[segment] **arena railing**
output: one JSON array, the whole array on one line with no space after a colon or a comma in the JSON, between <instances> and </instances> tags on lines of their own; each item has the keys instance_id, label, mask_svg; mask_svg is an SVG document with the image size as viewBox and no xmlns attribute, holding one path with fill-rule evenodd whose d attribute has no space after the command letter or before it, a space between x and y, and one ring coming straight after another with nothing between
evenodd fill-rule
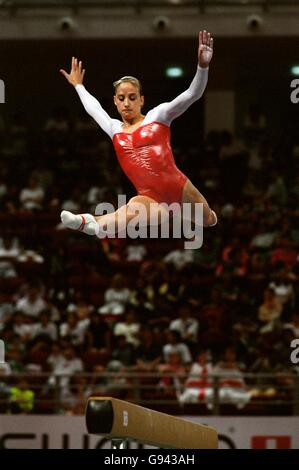
<instances>
[{"instance_id":1,"label":"arena railing","mask_svg":"<svg viewBox=\"0 0 299 470\"><path fill-rule=\"evenodd\" d=\"M224 377L213 375L206 378L206 384L201 386L200 400L191 402L181 402L182 395L186 389L185 380L189 377L171 373L135 372L137 371L125 372L121 371L111 372L105 372L98 373L84 373L69 375L55 375L47 373L19 373L6 376L0 375L0 414L13 413L11 406L14 401L11 392L12 387L17 387L22 383L26 382L26 388L34 392L34 404L30 413L40 413L51 414L69 412L76 414L83 414L88 396L111 396L127 400L143 406L155 408L161 411L170 407L179 414L187 412L193 414L221 415L227 413L227 409L234 414L251 415L299 415L299 375L288 372L272 373L242 373L244 384L241 389L251 396L248 400L238 402L238 397L232 400L228 392L230 387L236 391L240 386L235 384L241 379L234 374L225 374L226 388L224 393L223 383ZM209 400L205 395L206 388L210 388Z\"/></svg>"}]
</instances>

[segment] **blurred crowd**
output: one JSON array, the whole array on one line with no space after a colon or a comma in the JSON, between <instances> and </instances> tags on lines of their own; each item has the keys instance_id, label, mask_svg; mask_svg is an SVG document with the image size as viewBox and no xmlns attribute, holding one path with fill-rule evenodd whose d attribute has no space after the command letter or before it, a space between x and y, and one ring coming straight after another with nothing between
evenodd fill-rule
<instances>
[{"instance_id":1,"label":"blurred crowd","mask_svg":"<svg viewBox=\"0 0 299 470\"><path fill-rule=\"evenodd\" d=\"M242 407L257 397L276 397L281 383L287 389L299 372L299 368L290 361L291 341L299 335L298 285L299 275L299 234L298 213L299 191L299 143L296 135L272 135L258 106L252 106L244 120L242 133L238 138L227 131L212 131L201 141L195 136L184 135L173 144L177 164L207 198L218 215L218 226L204 231L203 247L196 250L183 250L183 240L102 239L67 230L61 225L59 215L62 208L76 213L94 212L96 204L102 201L116 203L118 194L133 195L134 190L119 169L111 144L84 113L71 121L66 110L58 108L39 131L30 129L23 116L15 115L9 124L0 120L0 336L6 344L6 366L0 370L0 395L9 396L10 412L31 412L34 408L34 393L24 378L7 380L12 373L49 374L38 395L45 399L57 392L66 409L80 412L79 401L93 393L130 397L134 386L130 378L123 378L121 372L139 372L143 384L153 384L142 392L144 398L159 399L173 397L180 403L204 403L212 409L214 400L213 377L218 376L220 390L219 401ZM271 384L246 380L246 372L276 373ZM96 372L97 378L91 381L84 376L84 372ZM110 380L100 374L111 373Z\"/></svg>"}]
</instances>

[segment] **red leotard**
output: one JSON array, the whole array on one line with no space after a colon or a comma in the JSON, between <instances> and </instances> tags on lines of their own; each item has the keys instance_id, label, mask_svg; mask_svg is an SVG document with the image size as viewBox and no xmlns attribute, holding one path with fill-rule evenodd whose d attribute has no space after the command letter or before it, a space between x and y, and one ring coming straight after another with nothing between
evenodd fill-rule
<instances>
[{"instance_id":1,"label":"red leotard","mask_svg":"<svg viewBox=\"0 0 299 470\"><path fill-rule=\"evenodd\" d=\"M131 133L115 133L113 137L113 143L120 165L127 176L134 185L139 195L147 196L160 203L163 202L169 204L176 202L181 204L183 190L187 177L176 167L170 143L170 128L164 124L157 122L151 122L141 126Z\"/></svg>"},{"instance_id":2,"label":"red leotard","mask_svg":"<svg viewBox=\"0 0 299 470\"><path fill-rule=\"evenodd\" d=\"M207 82L208 74L208 69L202 69L198 66L195 76L188 89L182 93L170 102L163 103L154 108L147 113L141 126L131 133L123 133L123 123L110 117L95 98L87 92L83 85L77 85L76 89L85 109L111 138L120 164L125 173L134 185L139 195L147 196L158 202L164 202L170 204L174 202L181 203L183 190L187 177L176 167L170 144L170 125L173 120L180 115L193 103L202 96Z\"/></svg>"}]
</instances>

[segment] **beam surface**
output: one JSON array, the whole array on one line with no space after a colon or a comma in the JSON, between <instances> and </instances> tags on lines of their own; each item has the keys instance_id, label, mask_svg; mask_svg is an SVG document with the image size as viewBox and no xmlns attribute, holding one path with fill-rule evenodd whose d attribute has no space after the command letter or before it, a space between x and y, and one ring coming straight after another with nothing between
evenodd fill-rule
<instances>
[{"instance_id":1,"label":"beam surface","mask_svg":"<svg viewBox=\"0 0 299 470\"><path fill-rule=\"evenodd\" d=\"M118 438L134 440L144 444L162 448L193 449L206 449L217 448L218 440L217 431L213 428L206 425L199 424L163 413L148 409L132 403L109 397L91 397L88 401L86 411L86 424L89 434L105 435L108 439Z\"/></svg>"}]
</instances>

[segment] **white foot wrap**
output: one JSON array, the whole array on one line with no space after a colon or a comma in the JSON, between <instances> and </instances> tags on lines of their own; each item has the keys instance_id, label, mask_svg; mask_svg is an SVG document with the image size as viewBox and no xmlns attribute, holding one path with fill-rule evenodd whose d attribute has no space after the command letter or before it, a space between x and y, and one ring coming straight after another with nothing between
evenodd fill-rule
<instances>
[{"instance_id":1,"label":"white foot wrap","mask_svg":"<svg viewBox=\"0 0 299 470\"><path fill-rule=\"evenodd\" d=\"M76 215L68 211L61 211L61 220L64 225L69 228L76 230L81 231L89 235L95 235L97 228L97 223L94 217L90 214Z\"/></svg>"}]
</instances>

